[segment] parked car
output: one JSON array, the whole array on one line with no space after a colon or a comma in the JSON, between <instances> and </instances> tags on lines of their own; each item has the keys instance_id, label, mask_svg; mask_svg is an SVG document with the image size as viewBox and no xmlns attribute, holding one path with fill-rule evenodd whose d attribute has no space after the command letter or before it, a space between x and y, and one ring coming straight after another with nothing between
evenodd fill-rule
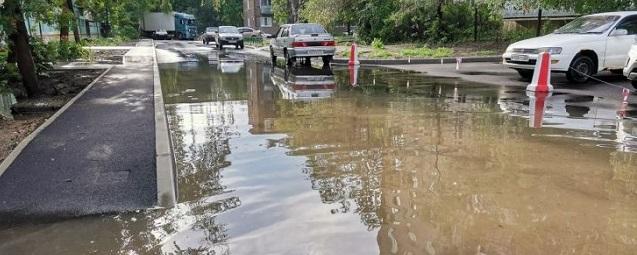
<instances>
[{"instance_id":1,"label":"parked car","mask_svg":"<svg viewBox=\"0 0 637 255\"><path fill-rule=\"evenodd\" d=\"M259 30L255 30L251 28L247 27L239 27L238 29L240 33L245 37L243 38L253 38L260 37L261 32Z\"/></svg>"},{"instance_id":2,"label":"parked car","mask_svg":"<svg viewBox=\"0 0 637 255\"><path fill-rule=\"evenodd\" d=\"M628 59L627 64L623 70L623 74L630 80L633 87L637 89L637 38L636 40L631 47L628 54Z\"/></svg>"},{"instance_id":3,"label":"parked car","mask_svg":"<svg viewBox=\"0 0 637 255\"><path fill-rule=\"evenodd\" d=\"M215 39L217 48L222 49L224 45L235 45L235 47L243 49L244 45L243 36L235 26L220 26L218 33L215 34Z\"/></svg>"},{"instance_id":4,"label":"parked car","mask_svg":"<svg viewBox=\"0 0 637 255\"><path fill-rule=\"evenodd\" d=\"M516 70L523 78L530 79L539 53L546 52L551 53L551 67L553 72L565 73L568 80L572 82L582 83L587 81L591 75L603 70L609 70L615 73L620 73L627 61L629 50L637 34L637 12L631 11L624 12L612 12L589 15L578 18L548 35L521 41L510 45L502 56L504 65L508 66Z\"/></svg>"},{"instance_id":5,"label":"parked car","mask_svg":"<svg viewBox=\"0 0 637 255\"><path fill-rule=\"evenodd\" d=\"M158 40L166 39L170 39L170 36L168 32L164 29L158 29L160 30L156 30L153 34L153 39Z\"/></svg>"},{"instance_id":6,"label":"parked car","mask_svg":"<svg viewBox=\"0 0 637 255\"><path fill-rule=\"evenodd\" d=\"M272 61L275 64L277 57L283 57L288 65L293 65L297 58L304 58L309 59L313 57L318 57L322 58L324 65L329 65L336 51L336 44L334 38L319 24L304 23L302 24L288 24L282 25L276 35L271 41L270 46L270 50Z\"/></svg>"},{"instance_id":7,"label":"parked car","mask_svg":"<svg viewBox=\"0 0 637 255\"><path fill-rule=\"evenodd\" d=\"M215 35L218 31L218 27L207 27L202 37L203 39L203 44L208 44L215 41Z\"/></svg>"}]
</instances>

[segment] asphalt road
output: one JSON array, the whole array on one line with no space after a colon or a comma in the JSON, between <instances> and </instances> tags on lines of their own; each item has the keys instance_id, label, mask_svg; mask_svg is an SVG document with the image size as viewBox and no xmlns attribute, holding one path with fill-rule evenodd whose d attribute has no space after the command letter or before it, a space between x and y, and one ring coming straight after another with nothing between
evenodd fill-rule
<instances>
[{"instance_id":1,"label":"asphalt road","mask_svg":"<svg viewBox=\"0 0 637 255\"><path fill-rule=\"evenodd\" d=\"M29 144L0 178L0 223L9 224L27 220L41 220L134 210L151 207L156 203L154 110L153 101L153 72L151 66L140 66L126 67L120 66L114 68L40 134Z\"/></svg>"}]
</instances>

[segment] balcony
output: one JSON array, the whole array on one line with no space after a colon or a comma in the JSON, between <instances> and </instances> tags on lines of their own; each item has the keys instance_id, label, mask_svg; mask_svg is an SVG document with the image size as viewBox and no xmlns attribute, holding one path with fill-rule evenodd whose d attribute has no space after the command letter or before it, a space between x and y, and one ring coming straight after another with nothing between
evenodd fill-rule
<instances>
[{"instance_id":1,"label":"balcony","mask_svg":"<svg viewBox=\"0 0 637 255\"><path fill-rule=\"evenodd\" d=\"M261 15L271 15L273 14L272 7L271 5L264 5L260 6L260 11Z\"/></svg>"}]
</instances>

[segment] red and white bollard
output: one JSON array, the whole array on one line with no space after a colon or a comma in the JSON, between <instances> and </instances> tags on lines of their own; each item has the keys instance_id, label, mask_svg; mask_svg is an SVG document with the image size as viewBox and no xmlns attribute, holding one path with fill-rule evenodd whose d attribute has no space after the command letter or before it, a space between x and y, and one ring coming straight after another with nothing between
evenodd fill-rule
<instances>
[{"instance_id":1,"label":"red and white bollard","mask_svg":"<svg viewBox=\"0 0 637 255\"><path fill-rule=\"evenodd\" d=\"M550 83L551 71L551 57L549 52L539 53L535 67L534 72L532 83L527 86L526 90L536 92L549 92L553 91L553 87Z\"/></svg>"},{"instance_id":2,"label":"red and white bollard","mask_svg":"<svg viewBox=\"0 0 637 255\"><path fill-rule=\"evenodd\" d=\"M349 72L349 76L350 84L352 87L357 87L358 85L358 74L359 66L355 65L350 65L348 68Z\"/></svg>"},{"instance_id":3,"label":"red and white bollard","mask_svg":"<svg viewBox=\"0 0 637 255\"><path fill-rule=\"evenodd\" d=\"M624 119L626 116L626 110L628 103L628 99L630 94L630 90L626 88L623 88L622 93L622 101L619 108L618 115L619 119Z\"/></svg>"},{"instance_id":4,"label":"red and white bollard","mask_svg":"<svg viewBox=\"0 0 637 255\"><path fill-rule=\"evenodd\" d=\"M547 99L552 96L552 92L537 92L527 91L526 93L530 100L529 105L529 127L536 128L542 128L543 124L543 120L545 115Z\"/></svg>"},{"instance_id":5,"label":"red and white bollard","mask_svg":"<svg viewBox=\"0 0 637 255\"><path fill-rule=\"evenodd\" d=\"M360 65L360 63L358 57L358 52L356 43L352 43L350 51L350 56L348 64L350 66L356 66Z\"/></svg>"}]
</instances>

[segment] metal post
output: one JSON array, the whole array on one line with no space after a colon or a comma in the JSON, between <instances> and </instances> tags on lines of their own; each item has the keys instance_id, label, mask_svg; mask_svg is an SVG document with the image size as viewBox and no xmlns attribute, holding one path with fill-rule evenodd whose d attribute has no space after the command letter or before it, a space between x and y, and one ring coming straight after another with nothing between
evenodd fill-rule
<instances>
[{"instance_id":1,"label":"metal post","mask_svg":"<svg viewBox=\"0 0 637 255\"><path fill-rule=\"evenodd\" d=\"M542 9L540 8L539 7L538 12L537 27L537 31L536 36L541 36L542 26Z\"/></svg>"}]
</instances>

